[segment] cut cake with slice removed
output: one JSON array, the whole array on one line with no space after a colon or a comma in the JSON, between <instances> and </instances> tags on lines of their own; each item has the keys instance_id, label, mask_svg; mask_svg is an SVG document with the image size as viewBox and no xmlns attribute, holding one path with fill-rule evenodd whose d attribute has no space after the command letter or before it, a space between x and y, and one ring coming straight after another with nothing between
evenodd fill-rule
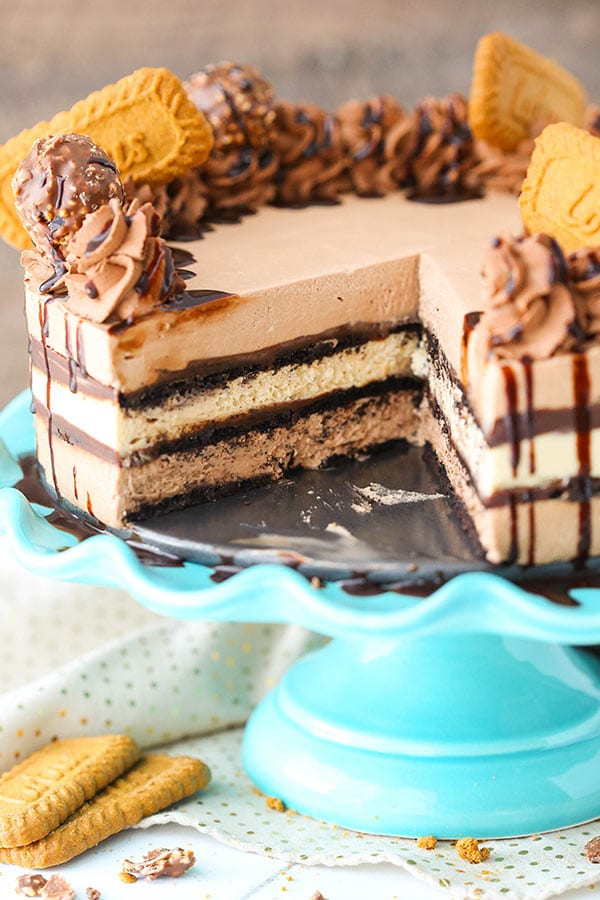
<instances>
[{"instance_id":1,"label":"cut cake with slice removed","mask_svg":"<svg viewBox=\"0 0 600 900\"><path fill-rule=\"evenodd\" d=\"M298 210L264 209L240 225L218 226L200 241L173 245L175 259L186 278L186 293L129 322L95 323L70 311L68 299L40 294L29 282L27 301L38 456L50 490L112 527L120 528L133 519L230 492L244 484L276 478L294 466L317 466L332 457L353 454L400 437L418 443L429 440L473 523L488 560L534 564L600 553L599 508L593 485L600 472L600 447L594 426L600 390L600 349L532 362L493 360L478 368L468 341L470 314L481 308L479 263L486 238L501 230L521 230L515 201L502 195L432 208L396 194L383 199L346 198L337 206ZM590 497L579 496L581 428L577 415L581 400L575 368L588 370Z\"/></svg>"}]
</instances>

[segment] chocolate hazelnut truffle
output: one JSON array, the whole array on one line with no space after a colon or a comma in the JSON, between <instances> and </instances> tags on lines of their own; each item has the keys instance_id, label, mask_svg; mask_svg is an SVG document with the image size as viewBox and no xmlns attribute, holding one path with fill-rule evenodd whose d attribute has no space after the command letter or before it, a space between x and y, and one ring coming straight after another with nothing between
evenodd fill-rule
<instances>
[{"instance_id":1,"label":"chocolate hazelnut truffle","mask_svg":"<svg viewBox=\"0 0 600 900\"><path fill-rule=\"evenodd\" d=\"M85 216L115 198L122 204L124 195L117 167L104 151L86 136L69 133L36 140L30 152L17 169L12 184L17 211L32 241L40 251L53 259L64 258L64 248L71 235L78 230Z\"/></svg>"},{"instance_id":2,"label":"chocolate hazelnut truffle","mask_svg":"<svg viewBox=\"0 0 600 900\"><path fill-rule=\"evenodd\" d=\"M273 135L275 115L274 105L274 90L256 67L228 62L208 65L184 82L184 87L195 106L204 113L213 129L215 142L213 152L245 145L258 149L266 147Z\"/></svg>"}]
</instances>

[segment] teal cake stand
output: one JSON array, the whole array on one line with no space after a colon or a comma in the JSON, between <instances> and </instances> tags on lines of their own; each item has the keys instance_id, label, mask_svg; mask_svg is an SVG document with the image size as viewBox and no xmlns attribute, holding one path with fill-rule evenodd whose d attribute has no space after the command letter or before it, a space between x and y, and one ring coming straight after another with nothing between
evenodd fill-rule
<instances>
[{"instance_id":1,"label":"teal cake stand","mask_svg":"<svg viewBox=\"0 0 600 900\"><path fill-rule=\"evenodd\" d=\"M20 395L0 416L0 524L16 556L27 569L66 581L80 581L125 588L143 605L164 616L192 619L299 624L333 638L325 647L299 661L252 714L246 729L243 752L245 768L258 787L298 811L355 830L396 835L506 837L561 828L600 817L600 657L582 648L600 642L600 588L580 588L569 592L578 605L561 606L526 591L491 573L473 572L457 576L426 599L388 593L365 597L348 596L335 582L315 589L303 576L281 565L256 565L218 585L211 581L211 569L192 562L177 568L143 566L123 540L107 533L79 542L45 521L48 510L31 504L12 486L22 477L17 457L33 450L27 395Z\"/></svg>"}]
</instances>

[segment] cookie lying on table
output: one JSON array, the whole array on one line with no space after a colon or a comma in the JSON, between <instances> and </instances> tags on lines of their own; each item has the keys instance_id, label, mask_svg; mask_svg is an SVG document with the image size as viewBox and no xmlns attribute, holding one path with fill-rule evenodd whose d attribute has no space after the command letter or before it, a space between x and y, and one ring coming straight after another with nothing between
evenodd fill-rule
<instances>
[{"instance_id":1,"label":"cookie lying on table","mask_svg":"<svg viewBox=\"0 0 600 900\"><path fill-rule=\"evenodd\" d=\"M206 786L210 779L210 771L202 761L189 757L172 757L164 755L148 755L139 759L139 751L132 740L124 736L109 735L93 738L81 738L54 742L31 756L0 778L0 861L35 868L45 868L65 862L108 837Z\"/></svg>"}]
</instances>

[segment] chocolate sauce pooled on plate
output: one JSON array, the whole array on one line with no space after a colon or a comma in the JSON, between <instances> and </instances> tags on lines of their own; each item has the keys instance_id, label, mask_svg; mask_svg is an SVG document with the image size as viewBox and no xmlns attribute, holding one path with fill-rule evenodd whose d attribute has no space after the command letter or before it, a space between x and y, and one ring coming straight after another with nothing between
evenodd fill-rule
<instances>
[{"instance_id":1,"label":"chocolate sauce pooled on plate","mask_svg":"<svg viewBox=\"0 0 600 900\"><path fill-rule=\"evenodd\" d=\"M537 572L535 568L515 568L498 571L525 589L560 605L577 606L578 602L567 595L569 591L580 588L600 588L600 571L576 563L560 565L560 572L548 571L548 566ZM90 521L58 504L48 491L40 477L36 459L31 455L18 459L24 475L14 487L22 492L29 501L53 510L46 518L49 523L80 541L108 531L99 523ZM350 596L368 599L389 591L399 595L427 598L455 573L440 571L421 579L417 573L387 584L372 581L365 572L355 571L349 577L338 582L341 589ZM139 560L145 565L171 567L181 567L185 561L176 555L152 546L133 532L126 542L134 551ZM221 553L219 563L214 567L210 578L216 585L223 582L243 571L243 567L236 564L231 554ZM294 555L282 552L281 564L293 569L299 570L299 561ZM78 480L75 467L73 473L75 487ZM314 578L307 574L306 579L312 582Z\"/></svg>"},{"instance_id":2,"label":"chocolate sauce pooled on plate","mask_svg":"<svg viewBox=\"0 0 600 900\"><path fill-rule=\"evenodd\" d=\"M51 525L81 541L109 531L99 523L92 523L81 516L58 504L43 484L35 456L30 455L18 459L24 476L14 486L28 501L53 510L46 518ZM139 561L148 566L183 567L184 561L178 557L153 548L132 536L124 540L134 551ZM74 466L73 475L75 492L77 490L76 483L77 474Z\"/></svg>"}]
</instances>

